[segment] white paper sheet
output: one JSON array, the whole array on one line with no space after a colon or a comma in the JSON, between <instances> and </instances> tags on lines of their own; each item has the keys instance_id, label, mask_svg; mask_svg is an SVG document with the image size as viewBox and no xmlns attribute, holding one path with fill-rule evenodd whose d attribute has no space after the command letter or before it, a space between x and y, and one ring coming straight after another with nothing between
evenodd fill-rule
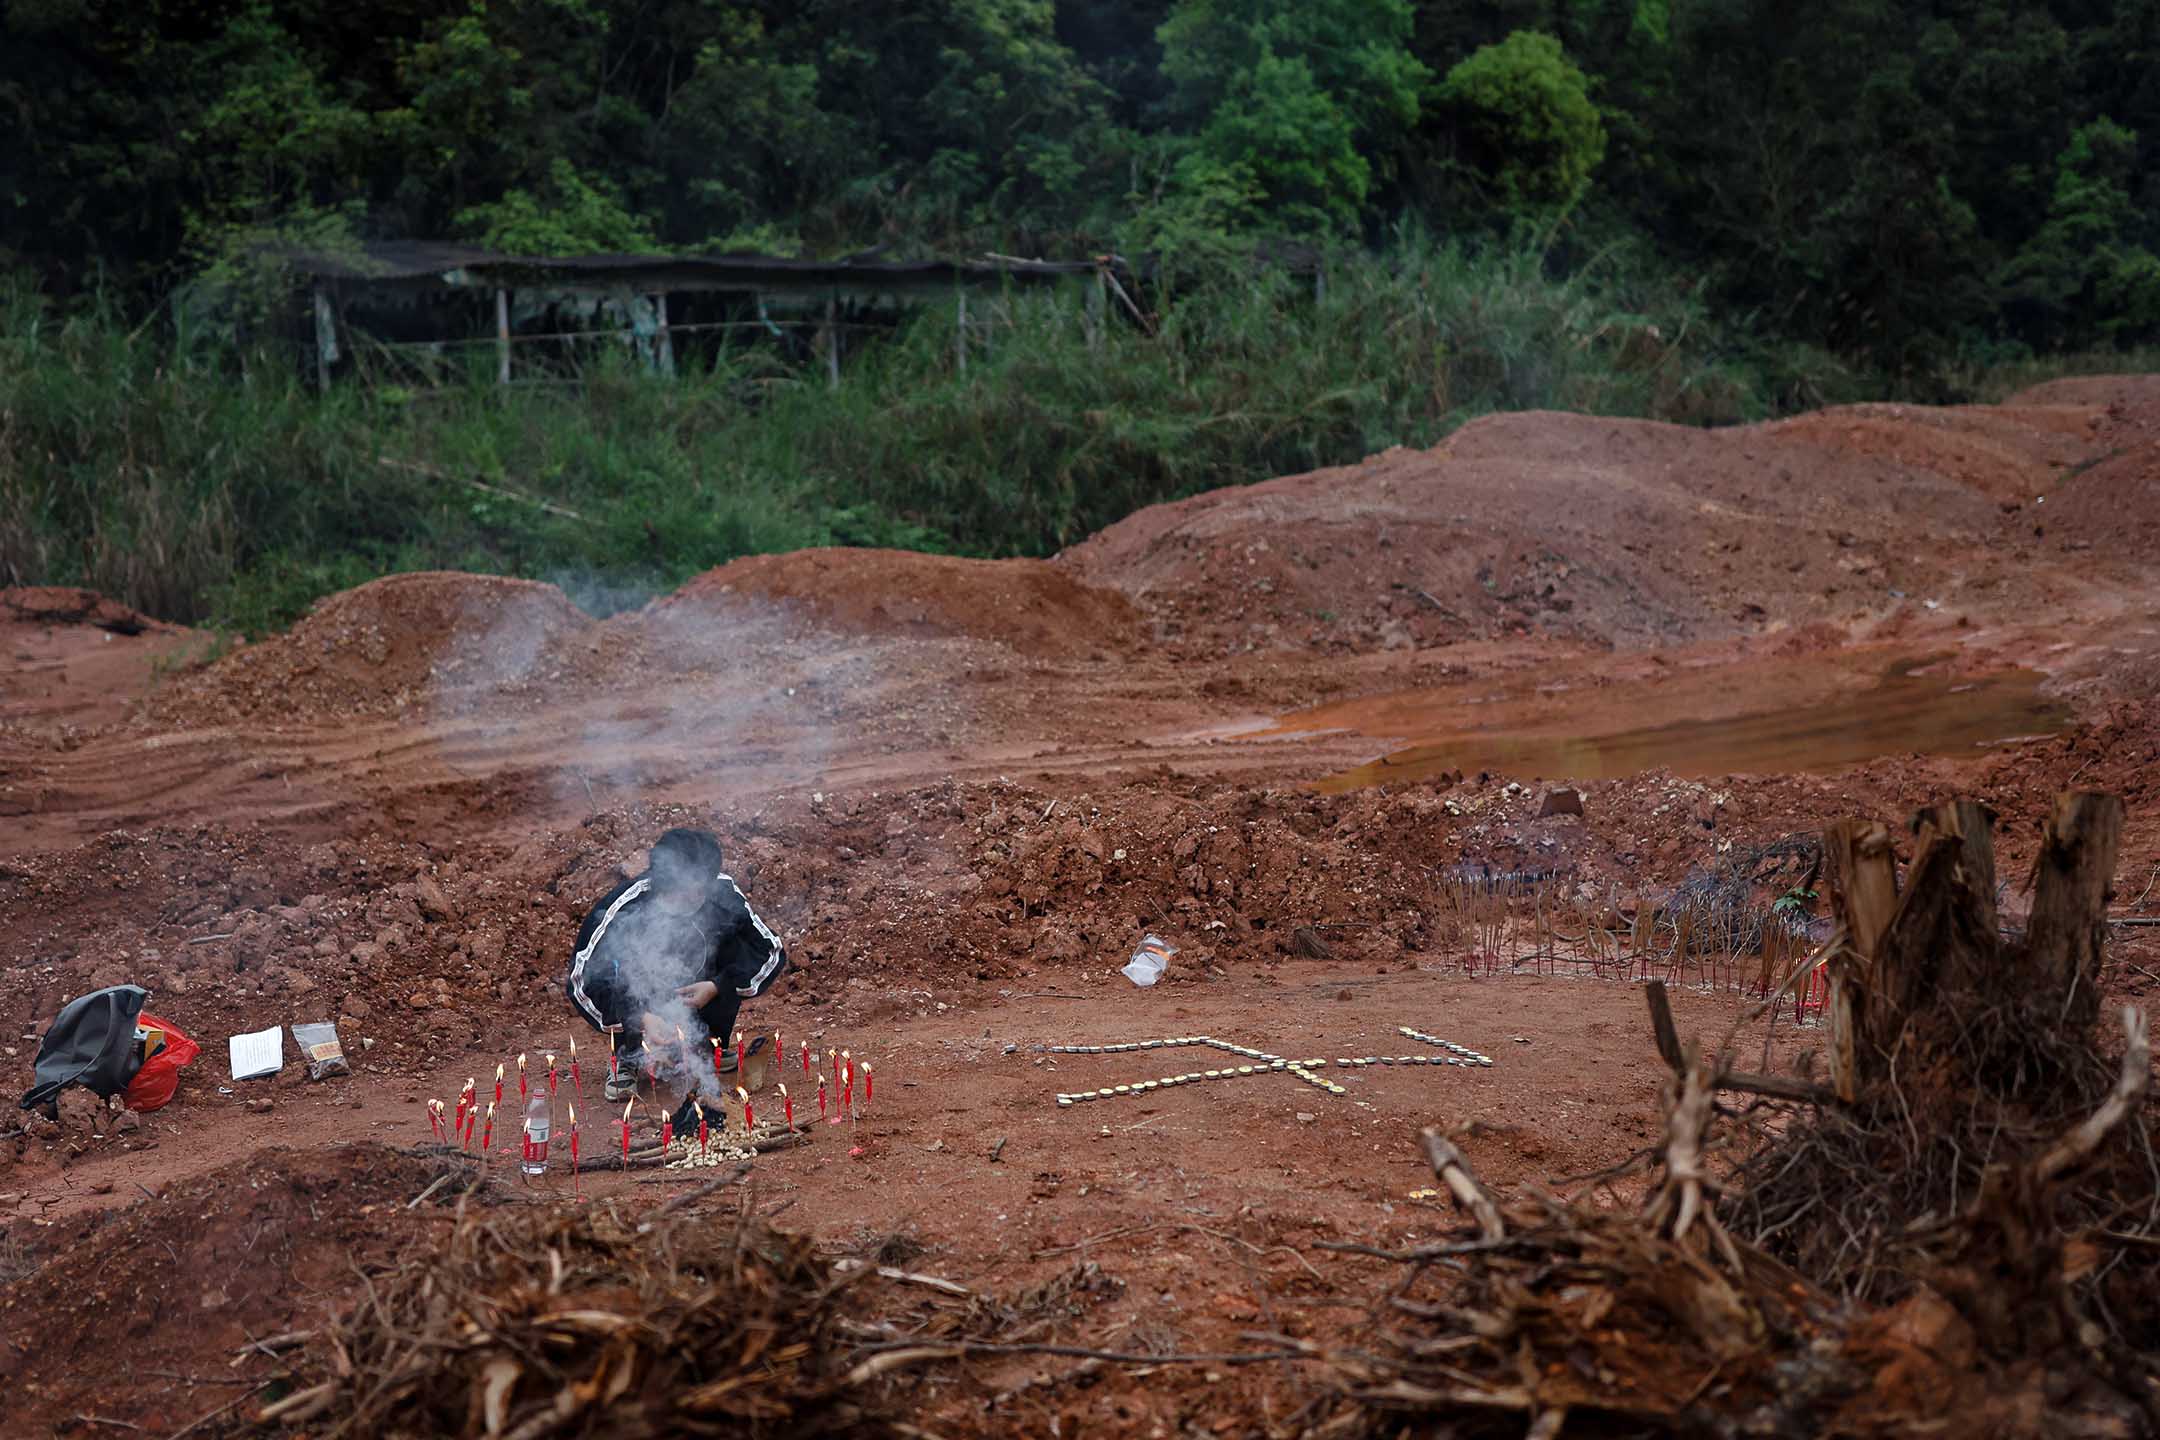
<instances>
[{"instance_id":1,"label":"white paper sheet","mask_svg":"<svg viewBox=\"0 0 2160 1440\"><path fill-rule=\"evenodd\" d=\"M241 1080L276 1074L283 1066L282 1029L274 1026L263 1031L232 1035L229 1042L232 1079Z\"/></svg>"}]
</instances>

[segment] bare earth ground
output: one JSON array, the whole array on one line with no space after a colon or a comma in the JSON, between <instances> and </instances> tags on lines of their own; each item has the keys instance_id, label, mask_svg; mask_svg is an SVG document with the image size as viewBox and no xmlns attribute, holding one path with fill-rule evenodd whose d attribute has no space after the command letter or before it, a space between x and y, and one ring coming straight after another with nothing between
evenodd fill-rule
<instances>
[{"instance_id":1,"label":"bare earth ground","mask_svg":"<svg viewBox=\"0 0 2160 1440\"><path fill-rule=\"evenodd\" d=\"M6 1066L27 1087L39 1029L68 996L129 979L206 1045L173 1104L133 1125L76 1109L4 1141L0 1386L13 1434L114 1433L85 1415L168 1431L233 1399L235 1346L308 1323L352 1287L352 1266L426 1247L452 1212L406 1205L431 1179L424 1105L516 1053L599 1049L560 999L560 975L581 913L667 824L708 823L804 969L745 1019L876 1062L877 1099L860 1121L757 1163L754 1203L842 1247L907 1234L910 1267L1005 1296L1084 1271L1047 1338L1117 1350L1235 1351L1252 1330L1323 1339L1370 1306L1380 1267L1308 1247L1317 1238L1402 1242L1448 1219L1419 1201L1418 1125L1449 1125L1486 1179L1556 1181L1609 1167L1651 1140L1657 1087L1635 986L1565 975L1462 973L1468 939L1436 877L1465 862L1554 874L1570 894L1655 892L1738 851L1854 813L1890 817L1956 790L1998 807L2003 874L2018 874L2056 791L2114 789L2129 805L2117 910L2159 915L2160 377L2062 382L1988 410L1866 406L1721 433L1542 413L1481 420L1443 445L1145 510L1052 562L968 562L882 552L820 552L738 561L639 612L596 623L546 585L454 575L397 576L330 599L293 631L201 667L204 640L69 592L0 595L0 954ZM1275 1367L1087 1373L1029 1357L934 1377L920 1400L937 1433L1250 1433L1300 1405L1299 1377ZM1340 1098L1273 1074L1059 1110L1052 1096L1215 1064L1191 1051L1052 1057L1039 1048L1211 1032L1291 1057L1412 1053L1407 1024L1489 1053L1493 1067L1340 1071ZM223 1042L235 1030L335 1018L357 1073L328 1083L226 1081ZM1181 948L1162 985L1136 990L1115 969L1150 929ZM1682 1032L1724 1033L1744 998L1701 990L1680 995ZM2121 931L2114 984L2140 994L2160 970L2147 930ZM590 1203L648 1206L683 1181L591 1175ZM1537 818L1548 788L1577 783L1585 814ZM560 1174L499 1203L569 1203ZM1779 1064L1805 1064L1809 1031L1770 1036ZM593 1096L586 1153L613 1144Z\"/></svg>"}]
</instances>

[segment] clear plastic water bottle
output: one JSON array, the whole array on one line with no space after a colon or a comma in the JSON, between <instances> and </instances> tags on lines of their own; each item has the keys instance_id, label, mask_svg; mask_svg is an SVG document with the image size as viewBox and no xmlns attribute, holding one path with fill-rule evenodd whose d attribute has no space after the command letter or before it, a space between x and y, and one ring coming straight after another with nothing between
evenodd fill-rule
<instances>
[{"instance_id":1,"label":"clear plastic water bottle","mask_svg":"<svg viewBox=\"0 0 2160 1440\"><path fill-rule=\"evenodd\" d=\"M543 1086L536 1086L529 1097L524 1117L521 1169L526 1176L537 1176L544 1174L547 1168L552 1121L551 1103Z\"/></svg>"}]
</instances>

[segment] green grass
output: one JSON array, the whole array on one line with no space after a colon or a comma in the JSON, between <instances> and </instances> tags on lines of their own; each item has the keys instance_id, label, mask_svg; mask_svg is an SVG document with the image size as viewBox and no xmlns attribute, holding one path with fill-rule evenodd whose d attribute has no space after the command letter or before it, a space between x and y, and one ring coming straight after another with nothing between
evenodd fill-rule
<instances>
[{"instance_id":1,"label":"green grass","mask_svg":"<svg viewBox=\"0 0 2160 1440\"><path fill-rule=\"evenodd\" d=\"M1149 503L1436 441L1470 417L1499 409L1550 408L1716 424L1862 395L1860 381L1820 353L1723 336L1684 290L1651 271L1607 258L1557 277L1536 253L1407 242L1389 253L1336 263L1318 302L1306 282L1262 274L1180 296L1151 330L1116 322L1091 340L1078 297L1015 293L990 304L991 334L959 374L950 313L927 308L890 339L852 356L838 391L752 347L669 382L602 358L572 387L496 387L484 372L429 391L342 382L320 397L283 360L130 329L96 306L64 312L21 287L0 295L0 579L90 585L160 617L259 634L287 623L321 595L394 570L451 568L553 579L597 613L632 604L738 555L826 544L879 544L980 555L1046 555Z\"/></svg>"}]
</instances>

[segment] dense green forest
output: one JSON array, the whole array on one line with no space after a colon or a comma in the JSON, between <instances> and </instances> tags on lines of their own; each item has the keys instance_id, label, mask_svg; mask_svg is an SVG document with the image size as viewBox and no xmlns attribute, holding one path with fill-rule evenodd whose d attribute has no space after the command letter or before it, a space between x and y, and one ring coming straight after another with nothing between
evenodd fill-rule
<instances>
[{"instance_id":1,"label":"dense green forest","mask_svg":"<svg viewBox=\"0 0 2160 1440\"><path fill-rule=\"evenodd\" d=\"M13 0L0 23L1 195L0 577L97 582L170 614L259 627L286 618L313 593L390 565L444 563L581 577L625 597L745 550L819 541L895 541L981 553L1042 553L1148 500L1434 437L1479 408L1556 403L1710 423L1868 393L1955 399L2004 366L2144 347L2160 338L2160 0L1817 0L882 0L382 0ZM837 396L741 383L764 360L737 355L657 396L627 374L594 375L579 406L475 393L312 397L276 365L247 362L230 319L267 248L407 237L463 239L524 254L664 249L797 255L1120 254L1143 266L1152 328L1118 335L1113 357L1082 354L1057 317L1015 303L1003 320L1025 342L957 377L927 315ZM582 522L424 478L450 471L514 481L582 513L661 505L669 523ZM1288 289L1254 259L1280 239L1321 248L1337 281L1324 299Z\"/></svg>"}]
</instances>

